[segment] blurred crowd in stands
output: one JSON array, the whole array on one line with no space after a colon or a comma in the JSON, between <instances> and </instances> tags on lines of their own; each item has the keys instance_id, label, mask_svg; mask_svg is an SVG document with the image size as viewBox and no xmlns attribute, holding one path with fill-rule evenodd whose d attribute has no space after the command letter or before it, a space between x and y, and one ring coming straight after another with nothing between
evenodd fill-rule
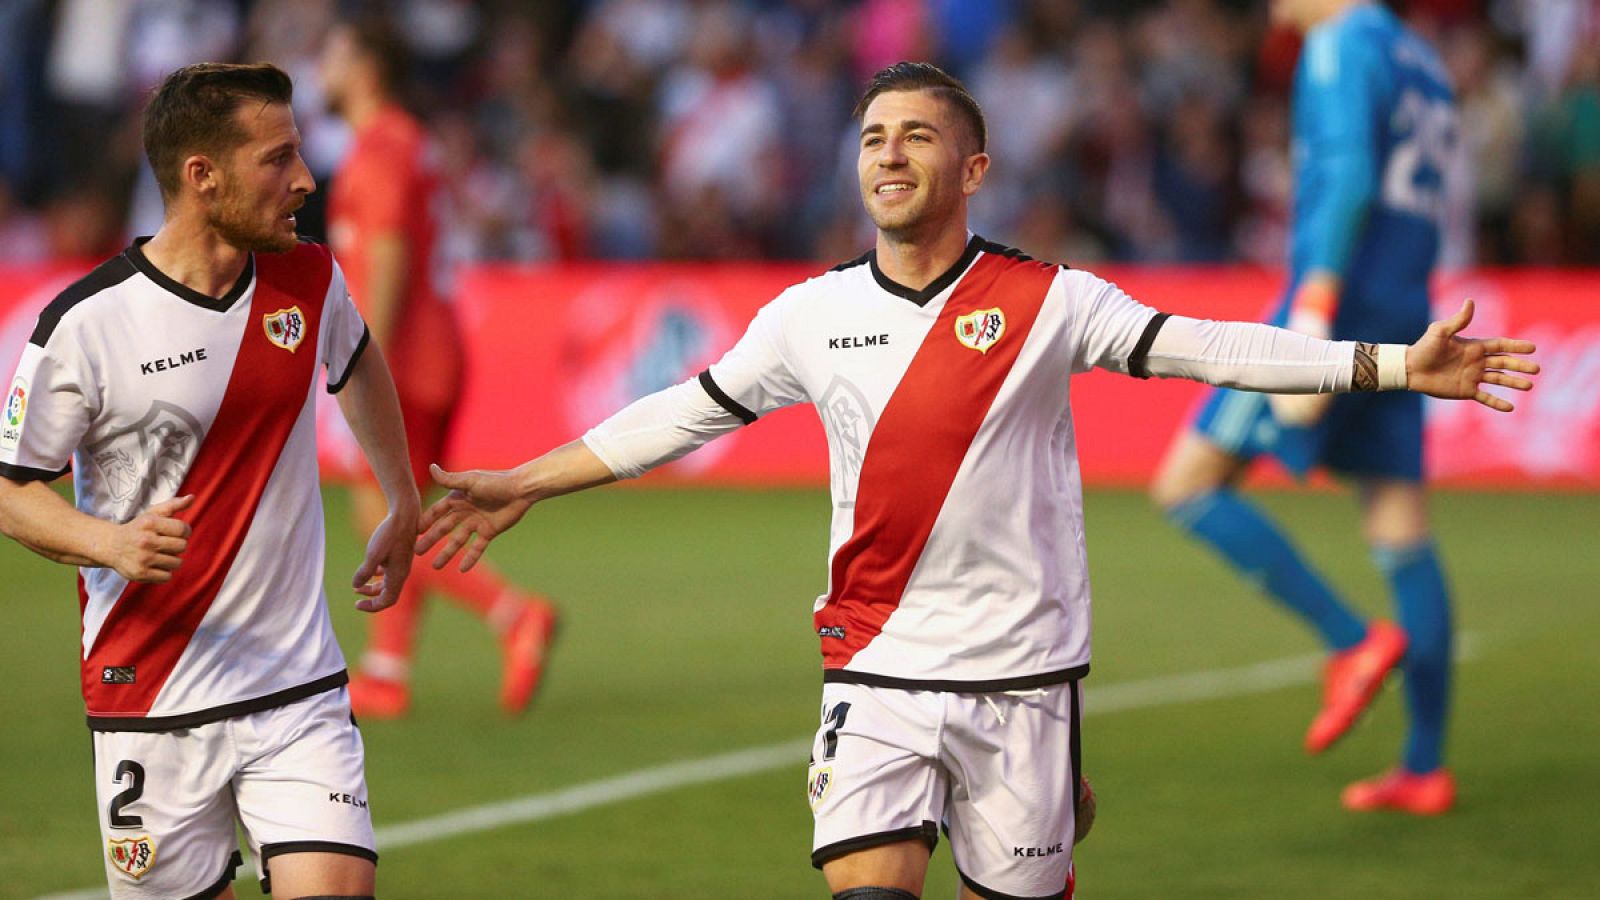
<instances>
[{"instance_id":1,"label":"blurred crowd in stands","mask_svg":"<svg viewBox=\"0 0 1600 900\"><path fill-rule=\"evenodd\" d=\"M450 255L463 262L591 259L848 259L870 245L871 231L856 198L851 107L872 71L901 59L931 59L965 80L987 112L993 165L972 214L976 231L1054 262L1281 263L1291 188L1287 94L1299 46L1295 36L1269 27L1265 0L395 0L5 0L0 3L0 263L103 256L160 225L160 198L142 160L137 115L149 90L171 69L198 60L273 61L293 74L305 157L325 189L350 136L322 104L316 71L321 39L334 15L380 8L406 37L413 53L411 102L436 133L447 195L418 199L418 213L444 216ZM1460 106L1460 148L1447 217L1445 264L1600 265L1600 0L1399 0L1398 11L1434 41L1454 78ZM317 236L322 223L315 203L301 217L302 231Z\"/></svg>"}]
</instances>

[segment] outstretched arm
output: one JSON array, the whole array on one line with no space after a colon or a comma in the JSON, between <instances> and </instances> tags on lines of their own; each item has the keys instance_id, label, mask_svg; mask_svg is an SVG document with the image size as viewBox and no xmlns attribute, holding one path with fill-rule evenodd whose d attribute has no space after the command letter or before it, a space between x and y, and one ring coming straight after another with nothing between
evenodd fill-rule
<instances>
[{"instance_id":1,"label":"outstretched arm","mask_svg":"<svg viewBox=\"0 0 1600 900\"><path fill-rule=\"evenodd\" d=\"M415 551L420 556L444 540L444 544L431 563L438 570L464 549L459 569L470 570L482 556L491 541L518 523L535 502L613 482L617 477L584 442L578 439L510 470L448 472L436 465L432 466L433 480L450 491L425 512L419 525L422 533L416 540Z\"/></svg>"},{"instance_id":2,"label":"outstretched arm","mask_svg":"<svg viewBox=\"0 0 1600 900\"><path fill-rule=\"evenodd\" d=\"M390 512L369 538L364 560L353 576L352 587L364 597L355 604L361 611L376 612L396 603L412 562L411 548L419 517L420 499L410 471L404 427L395 386L379 345L370 342L357 361L349 379L337 395L342 412L355 435L386 498Z\"/></svg>"},{"instance_id":3,"label":"outstretched arm","mask_svg":"<svg viewBox=\"0 0 1600 900\"><path fill-rule=\"evenodd\" d=\"M693 379L641 398L596 426L581 440L571 442L511 470L450 473L434 465L434 480L451 491L424 514L415 553L425 554L442 540L446 543L432 561L433 568L441 568L465 548L460 565L462 572L472 568L493 539L515 525L535 502L640 475L745 424L713 398L702 379Z\"/></svg>"},{"instance_id":4,"label":"outstretched arm","mask_svg":"<svg viewBox=\"0 0 1600 900\"><path fill-rule=\"evenodd\" d=\"M112 568L129 581L159 583L170 581L186 549L191 526L175 516L193 502L193 495L179 496L155 505L127 523L119 524L91 516L76 509L42 481L17 482L0 476L0 531L29 549L53 561L75 566Z\"/></svg>"},{"instance_id":5,"label":"outstretched arm","mask_svg":"<svg viewBox=\"0 0 1600 900\"><path fill-rule=\"evenodd\" d=\"M1458 335L1472 321L1473 305L1469 299L1455 316L1433 324L1418 342L1410 346L1351 342L1328 342L1259 324L1204 321L1173 317L1160 324L1142 366L1146 373L1163 377L1178 377L1247 390L1299 394L1408 389L1447 399L1472 399L1498 411L1510 411L1514 405L1481 389L1486 383L1523 391L1531 389L1533 383L1521 374L1537 374L1539 365L1525 356L1536 349L1531 342L1506 338L1474 339Z\"/></svg>"}]
</instances>

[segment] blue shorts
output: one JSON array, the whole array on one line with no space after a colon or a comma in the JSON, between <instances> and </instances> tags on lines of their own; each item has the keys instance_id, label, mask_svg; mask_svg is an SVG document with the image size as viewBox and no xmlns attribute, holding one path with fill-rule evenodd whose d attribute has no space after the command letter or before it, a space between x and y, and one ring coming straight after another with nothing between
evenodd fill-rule
<instances>
[{"instance_id":1,"label":"blue shorts","mask_svg":"<svg viewBox=\"0 0 1600 900\"><path fill-rule=\"evenodd\" d=\"M1320 465L1344 474L1422 481L1423 397L1410 391L1341 394L1335 397L1326 415L1312 427L1283 426L1273 418L1266 394L1217 387L1206 400L1194 421L1194 429L1217 447L1238 458L1251 459L1265 453L1273 456L1298 477L1304 477L1313 466Z\"/></svg>"}]
</instances>

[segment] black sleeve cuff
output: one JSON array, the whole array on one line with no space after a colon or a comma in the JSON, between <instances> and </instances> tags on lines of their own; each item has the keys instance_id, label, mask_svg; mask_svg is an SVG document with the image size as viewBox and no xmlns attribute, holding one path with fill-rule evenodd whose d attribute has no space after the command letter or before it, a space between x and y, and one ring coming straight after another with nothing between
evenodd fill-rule
<instances>
[{"instance_id":1,"label":"black sleeve cuff","mask_svg":"<svg viewBox=\"0 0 1600 900\"><path fill-rule=\"evenodd\" d=\"M1151 377L1146 364L1149 351L1161 328L1171 314L1165 313L1158 313L1150 320L1129 357L1127 366L1129 374L1136 378L1145 379Z\"/></svg>"},{"instance_id":2,"label":"black sleeve cuff","mask_svg":"<svg viewBox=\"0 0 1600 900\"><path fill-rule=\"evenodd\" d=\"M72 471L70 464L58 470L52 470L29 467L0 462L0 475L14 482L23 483L35 481L51 482Z\"/></svg>"},{"instance_id":3,"label":"black sleeve cuff","mask_svg":"<svg viewBox=\"0 0 1600 900\"><path fill-rule=\"evenodd\" d=\"M364 326L363 333L356 347L352 353L346 369L340 378L336 381L330 381L327 387L328 394L336 394L342 390L353 373L370 340L370 330Z\"/></svg>"},{"instance_id":4,"label":"black sleeve cuff","mask_svg":"<svg viewBox=\"0 0 1600 900\"><path fill-rule=\"evenodd\" d=\"M738 403L722 390L715 382L708 369L701 372L698 377L699 382L708 395L725 410L738 418L746 425L753 423L757 418L756 414Z\"/></svg>"}]
</instances>

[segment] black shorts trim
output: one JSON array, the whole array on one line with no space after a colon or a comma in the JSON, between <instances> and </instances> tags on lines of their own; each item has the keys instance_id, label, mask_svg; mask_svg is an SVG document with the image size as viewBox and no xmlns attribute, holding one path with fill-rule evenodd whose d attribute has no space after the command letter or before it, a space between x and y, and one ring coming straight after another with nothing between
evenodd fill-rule
<instances>
[{"instance_id":1,"label":"black shorts trim","mask_svg":"<svg viewBox=\"0 0 1600 900\"><path fill-rule=\"evenodd\" d=\"M262 845L260 852L261 875L260 882L263 893L271 893L270 868L270 860L278 856L303 852L333 853L366 859L376 864L379 856L375 851L356 845L339 842L310 840L283 842Z\"/></svg>"},{"instance_id":2,"label":"black shorts trim","mask_svg":"<svg viewBox=\"0 0 1600 900\"><path fill-rule=\"evenodd\" d=\"M349 681L347 671L341 671L302 685L252 699L185 714L156 717L120 717L87 715L89 730L105 732L162 732L194 727L225 719L279 707L345 686Z\"/></svg>"},{"instance_id":3,"label":"black shorts trim","mask_svg":"<svg viewBox=\"0 0 1600 900\"><path fill-rule=\"evenodd\" d=\"M701 372L698 376L699 383L709 396L726 411L740 419L743 424L748 425L754 423L757 418L756 414L737 402L717 385L708 369Z\"/></svg>"},{"instance_id":4,"label":"black shorts trim","mask_svg":"<svg viewBox=\"0 0 1600 900\"><path fill-rule=\"evenodd\" d=\"M1067 889L1065 884L1060 892L1035 897L1007 894L979 884L969 877L957 867L957 871L964 885L970 890L986 900L1067 900Z\"/></svg>"},{"instance_id":5,"label":"black shorts trim","mask_svg":"<svg viewBox=\"0 0 1600 900\"><path fill-rule=\"evenodd\" d=\"M927 845L930 853L937 847L939 830L935 822L924 821L920 825L860 836L831 844L813 851L811 857L813 866L819 870L828 862L850 853L888 844L919 838Z\"/></svg>"},{"instance_id":6,"label":"black shorts trim","mask_svg":"<svg viewBox=\"0 0 1600 900\"><path fill-rule=\"evenodd\" d=\"M71 464L59 470L52 470L23 466L7 463L0 463L0 475L14 482L25 483L36 481L52 482L71 471Z\"/></svg>"},{"instance_id":7,"label":"black shorts trim","mask_svg":"<svg viewBox=\"0 0 1600 900\"><path fill-rule=\"evenodd\" d=\"M328 394L338 394L347 384L370 341L370 330L364 326L363 333L356 347L352 352L350 359L344 372L336 381L330 382L327 386Z\"/></svg>"},{"instance_id":8,"label":"black shorts trim","mask_svg":"<svg viewBox=\"0 0 1600 900\"><path fill-rule=\"evenodd\" d=\"M1146 379L1150 377L1147 364L1148 353L1164 323L1171 317L1169 313L1158 313L1150 319L1130 355L1127 363L1128 373L1135 378Z\"/></svg>"},{"instance_id":9,"label":"black shorts trim","mask_svg":"<svg viewBox=\"0 0 1600 900\"><path fill-rule=\"evenodd\" d=\"M184 900L212 900L221 895L236 878L237 870L244 863L240 851L234 850L226 864L222 876L209 887L196 894L192 895Z\"/></svg>"},{"instance_id":10,"label":"black shorts trim","mask_svg":"<svg viewBox=\"0 0 1600 900\"><path fill-rule=\"evenodd\" d=\"M911 690L924 690L966 693L982 693L1029 689L1076 681L1087 676L1091 665L1084 664L1052 672L1011 678L977 681L930 680L899 678L871 673L856 672L844 669L824 669L823 682L861 685Z\"/></svg>"}]
</instances>

